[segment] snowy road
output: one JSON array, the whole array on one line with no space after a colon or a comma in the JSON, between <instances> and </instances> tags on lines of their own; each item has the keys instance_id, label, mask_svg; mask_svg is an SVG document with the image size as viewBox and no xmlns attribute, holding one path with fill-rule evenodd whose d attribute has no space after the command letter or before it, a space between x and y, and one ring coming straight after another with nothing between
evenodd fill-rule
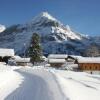
<instances>
[{"instance_id":1,"label":"snowy road","mask_svg":"<svg viewBox=\"0 0 100 100\"><path fill-rule=\"evenodd\" d=\"M58 70L51 68L36 67L36 66L32 68L28 67L24 68L20 67L14 67L1 65L0 68L0 100L100 100L100 75L93 75L83 72L77 72L62 70Z\"/></svg>"},{"instance_id":2,"label":"snowy road","mask_svg":"<svg viewBox=\"0 0 100 100\"><path fill-rule=\"evenodd\" d=\"M48 71L41 69L37 69L33 70L29 69L20 69L16 71L20 74L20 75L24 77L23 80L22 84L20 84L20 86L14 91L7 96L4 100L69 100L66 98L65 97L61 90L57 81L56 80L55 76L51 73Z\"/></svg>"}]
</instances>

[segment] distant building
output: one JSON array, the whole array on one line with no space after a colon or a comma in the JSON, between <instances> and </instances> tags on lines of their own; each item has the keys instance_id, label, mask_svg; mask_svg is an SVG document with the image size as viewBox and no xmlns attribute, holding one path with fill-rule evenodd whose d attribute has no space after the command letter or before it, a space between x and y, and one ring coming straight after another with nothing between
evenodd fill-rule
<instances>
[{"instance_id":1,"label":"distant building","mask_svg":"<svg viewBox=\"0 0 100 100\"><path fill-rule=\"evenodd\" d=\"M48 56L48 63L53 67L60 67L64 66L69 69L73 68L74 70L85 71L100 71L100 57L85 57L73 55L66 55L62 54L64 55L60 54L62 55L58 54L52 54Z\"/></svg>"},{"instance_id":2,"label":"distant building","mask_svg":"<svg viewBox=\"0 0 100 100\"><path fill-rule=\"evenodd\" d=\"M61 65L64 65L66 61L65 59L48 59L48 63L49 63L51 67L55 67L58 68L63 66Z\"/></svg>"},{"instance_id":3,"label":"distant building","mask_svg":"<svg viewBox=\"0 0 100 100\"><path fill-rule=\"evenodd\" d=\"M22 58L19 56L15 56L14 55L13 60L16 64L16 65L21 66L25 66L29 65L30 61L30 58Z\"/></svg>"},{"instance_id":4,"label":"distant building","mask_svg":"<svg viewBox=\"0 0 100 100\"><path fill-rule=\"evenodd\" d=\"M25 66L29 65L30 61L30 58L22 58L18 60L16 60L16 64L20 66Z\"/></svg>"},{"instance_id":5,"label":"distant building","mask_svg":"<svg viewBox=\"0 0 100 100\"><path fill-rule=\"evenodd\" d=\"M48 63L49 63L51 67L58 67L56 68L62 67L62 64L63 66L66 62L66 58L67 60L68 55L64 54L50 54L48 57Z\"/></svg>"},{"instance_id":6,"label":"distant building","mask_svg":"<svg viewBox=\"0 0 100 100\"><path fill-rule=\"evenodd\" d=\"M83 57L79 59L76 59L75 64L79 64L78 65L79 70L84 71L100 71L100 57Z\"/></svg>"},{"instance_id":7,"label":"distant building","mask_svg":"<svg viewBox=\"0 0 100 100\"><path fill-rule=\"evenodd\" d=\"M0 62L4 62L8 63L8 59L15 56L13 55L15 54L14 51L14 49L8 49L0 48Z\"/></svg>"}]
</instances>

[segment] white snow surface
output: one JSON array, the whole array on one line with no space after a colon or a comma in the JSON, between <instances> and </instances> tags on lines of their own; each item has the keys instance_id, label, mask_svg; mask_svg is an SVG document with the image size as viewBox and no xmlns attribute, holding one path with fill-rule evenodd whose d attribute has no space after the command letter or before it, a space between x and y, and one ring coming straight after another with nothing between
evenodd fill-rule
<instances>
[{"instance_id":1,"label":"white snow surface","mask_svg":"<svg viewBox=\"0 0 100 100\"><path fill-rule=\"evenodd\" d=\"M0 63L0 100L6 100L6 97L15 90L19 87L23 80L23 78L19 73L12 71L15 69L16 69L18 68L13 66L13 68L11 68L11 66L4 65L4 63ZM16 100L14 98L11 100Z\"/></svg>"},{"instance_id":2,"label":"white snow surface","mask_svg":"<svg viewBox=\"0 0 100 100\"><path fill-rule=\"evenodd\" d=\"M59 86L55 79L55 76L48 71L40 68L41 69L37 68L34 69L30 68L21 68L21 69L14 72L14 74L16 73L17 75L17 79L15 75L13 75L12 76L12 77L9 77L9 74L8 77L10 78L8 78L10 82L9 81L9 85L4 78L5 82L4 80L5 84L5 86L4 88L2 85L2 91L0 88L0 100L66 100L64 95L63 94L60 90ZM6 88L6 89L4 92L5 87ZM5 78L7 77L2 76ZM1 83L0 86L1 88ZM13 79L12 78L13 76ZM12 83L14 84L11 84Z\"/></svg>"},{"instance_id":3,"label":"white snow surface","mask_svg":"<svg viewBox=\"0 0 100 100\"><path fill-rule=\"evenodd\" d=\"M50 71L56 75L58 82L60 85L62 89L64 94L70 99L68 100L100 100L100 75L91 75L87 73L83 72L79 72L65 71L59 71L61 70L57 71L56 70L54 71Z\"/></svg>"},{"instance_id":4,"label":"white snow surface","mask_svg":"<svg viewBox=\"0 0 100 100\"><path fill-rule=\"evenodd\" d=\"M93 75L83 72L77 72L69 71L59 70L52 68L48 67L46 68L42 66L34 66L33 68L29 67L24 68L20 67L20 68L12 66L8 66L1 64L0 65L0 100L100 100L100 75Z\"/></svg>"}]
</instances>

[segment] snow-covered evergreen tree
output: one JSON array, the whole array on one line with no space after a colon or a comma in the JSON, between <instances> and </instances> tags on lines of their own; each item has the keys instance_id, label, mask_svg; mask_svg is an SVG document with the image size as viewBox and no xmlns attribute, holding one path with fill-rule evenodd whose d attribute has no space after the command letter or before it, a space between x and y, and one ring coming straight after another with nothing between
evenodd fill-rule
<instances>
[{"instance_id":1,"label":"snow-covered evergreen tree","mask_svg":"<svg viewBox=\"0 0 100 100\"><path fill-rule=\"evenodd\" d=\"M42 51L40 43L40 37L37 33L33 33L33 35L31 41L31 45L30 45L28 53L31 58L31 61L34 65L34 62L40 62L41 61Z\"/></svg>"}]
</instances>

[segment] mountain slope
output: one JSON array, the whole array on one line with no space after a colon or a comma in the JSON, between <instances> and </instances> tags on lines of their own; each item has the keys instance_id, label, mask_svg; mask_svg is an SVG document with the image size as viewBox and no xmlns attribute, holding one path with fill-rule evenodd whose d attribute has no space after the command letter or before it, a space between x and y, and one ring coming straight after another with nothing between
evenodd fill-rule
<instances>
[{"instance_id":1,"label":"mountain slope","mask_svg":"<svg viewBox=\"0 0 100 100\"><path fill-rule=\"evenodd\" d=\"M41 42L43 49L44 54L55 53L63 53L76 54L81 55L85 47L87 47L91 41L90 42L89 36L78 33L73 31L68 25L66 26L65 26L59 21L46 12L42 12L42 13L35 17L29 22L24 24L14 25L8 28L3 32L0 35L0 47L6 48L4 47L10 48L14 48L17 54L23 54L30 44L30 41L33 33L39 33L39 34L41 37Z\"/></svg>"}]
</instances>

